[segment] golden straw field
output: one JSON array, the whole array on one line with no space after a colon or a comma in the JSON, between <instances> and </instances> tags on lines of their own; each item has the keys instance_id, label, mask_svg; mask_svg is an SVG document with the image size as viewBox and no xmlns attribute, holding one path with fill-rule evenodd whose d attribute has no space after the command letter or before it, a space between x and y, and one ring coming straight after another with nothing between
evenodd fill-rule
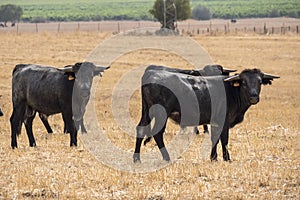
<instances>
[{"instance_id":1,"label":"golden straw field","mask_svg":"<svg viewBox=\"0 0 300 200\"><path fill-rule=\"evenodd\" d=\"M60 67L84 60L99 43L111 36L111 33L85 32L53 33L1 33L0 34L0 105L4 114L0 119L0 199L195 199L300 199L300 48L300 35L277 35L237 34L212 36L193 36L194 40L207 50L215 63L240 71L246 68L260 68L263 72L279 75L280 79L274 80L272 85L263 86L259 103L249 109L243 122L230 130L229 149L232 159L231 163L222 161L222 153L218 150L219 162L210 162L209 158L200 160L200 145L204 139L204 133L197 135L191 145L180 158L175 159L171 164L155 172L141 173L132 173L111 168L99 162L85 148L79 137L78 148L69 148L69 135L63 134L63 122L60 115L50 116L49 121L54 131L50 136L37 116L34 122L33 130L37 144L37 148L31 148L24 128L18 139L19 148L12 150L10 146L10 124L9 119L12 112L11 93L11 76L14 65L21 63L35 63ZM112 92L116 83L124 74L146 62L157 63L179 68L192 68L187 61L172 53L149 49L145 49L120 56L103 75L97 88L95 102L97 118L104 132L113 143L120 148L133 153L135 144L135 139L122 131L115 123L111 112ZM129 102L130 114L137 124L141 113L140 91L136 91ZM169 142L179 129L176 125L170 123L165 134L166 141ZM148 151L159 151L153 140L146 146L142 146L141 155Z\"/></svg>"}]
</instances>

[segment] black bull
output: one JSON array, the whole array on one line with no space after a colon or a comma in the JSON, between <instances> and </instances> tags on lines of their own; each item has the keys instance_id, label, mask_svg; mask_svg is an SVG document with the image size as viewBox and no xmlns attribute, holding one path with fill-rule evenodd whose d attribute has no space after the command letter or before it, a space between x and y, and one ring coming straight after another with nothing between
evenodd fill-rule
<instances>
[{"instance_id":1,"label":"black bull","mask_svg":"<svg viewBox=\"0 0 300 200\"><path fill-rule=\"evenodd\" d=\"M16 136L20 134L22 123L24 122L29 141L29 146L37 146L32 131L32 123L37 111L48 116L53 114L62 113L62 117L67 130L70 134L70 146L77 146L77 130L75 124L81 120L85 111L85 107L89 99L93 77L104 71L108 67L99 67L89 62L84 62L63 68L57 69L59 68L28 64L20 64L15 67L13 71L12 86L12 92L13 112L10 119L11 125L11 147L13 148L17 147L17 140Z\"/></svg>"},{"instance_id":2,"label":"black bull","mask_svg":"<svg viewBox=\"0 0 300 200\"><path fill-rule=\"evenodd\" d=\"M238 70L233 70L224 68L220 65L213 64L215 65L206 65L203 69L197 70L189 70L185 69L171 68L163 66L158 66L152 65L148 67L148 70L152 69L156 70L160 70L169 72L187 74L185 75L200 76L209 76L224 75L228 75L232 72L236 72ZM208 133L208 128L206 124L203 125L204 133ZM144 141L144 145L145 145L151 140L152 136L150 136ZM179 116L175 114L171 114L170 118L173 119L177 118ZM199 131L196 125L194 128L194 132L199 135ZM178 119L174 120L176 121L180 120Z\"/></svg>"},{"instance_id":3,"label":"black bull","mask_svg":"<svg viewBox=\"0 0 300 200\"><path fill-rule=\"evenodd\" d=\"M280 77L267 74L262 72L258 69L244 70L239 74L232 76L225 75L205 77L193 74L172 72L172 70L157 70L155 66L150 66L146 69L142 79L142 114L141 119L136 129L137 130L136 145L133 157L134 162L140 161L140 149L142 141L145 136L149 137L153 136L164 159L169 162L170 158L164 144L163 135L166 127L167 119L170 118L182 126L195 126L205 124L211 124L211 129L212 148L210 157L212 161L217 159L217 145L220 139L222 144L223 158L226 162L230 160L229 153L227 149L229 129L243 121L245 113L250 106L259 102L259 96L261 89L261 84L271 84L272 79ZM151 129L151 121L155 117L155 123Z\"/></svg>"}]
</instances>

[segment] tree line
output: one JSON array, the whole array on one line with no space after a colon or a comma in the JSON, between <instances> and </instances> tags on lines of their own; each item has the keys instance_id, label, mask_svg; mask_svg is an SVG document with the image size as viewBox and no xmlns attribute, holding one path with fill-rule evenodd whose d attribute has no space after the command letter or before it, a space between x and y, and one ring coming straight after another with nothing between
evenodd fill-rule
<instances>
[{"instance_id":1,"label":"tree line","mask_svg":"<svg viewBox=\"0 0 300 200\"><path fill-rule=\"evenodd\" d=\"M201 1L201 4L197 4L198 1L192 1L193 9L189 0L156 0L153 5L149 10L149 13L138 14L137 12L133 15L115 13L112 15L103 15L99 13L95 15L77 15L73 13L54 16L39 16L33 17L23 16L22 18L23 11L22 7L16 5L10 4L0 6L0 22L3 22L2 26L7 26L7 21L15 22L21 20L31 22L63 21L90 21L113 20L151 20L155 19L161 23L163 28L176 29L176 21L179 21L191 18L198 20L208 20L212 18L220 18L231 19L235 18L260 17L279 17L283 16L294 17L300 17L300 13L299 6L293 4L289 5L284 4L278 7L264 5L268 2L263 3L261 7L257 8L257 5L251 5L251 2L243 2L248 5L241 6L235 1L225 1L221 4L218 0L211 1L207 0L205 1ZM238 5L241 7L234 7ZM292 5L292 9L290 9Z\"/></svg>"}]
</instances>

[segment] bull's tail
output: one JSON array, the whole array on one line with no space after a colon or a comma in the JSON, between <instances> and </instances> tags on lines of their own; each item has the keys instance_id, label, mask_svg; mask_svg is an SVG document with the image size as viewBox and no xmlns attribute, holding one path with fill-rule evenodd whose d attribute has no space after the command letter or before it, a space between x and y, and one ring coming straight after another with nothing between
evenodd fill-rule
<instances>
[{"instance_id":1,"label":"bull's tail","mask_svg":"<svg viewBox=\"0 0 300 200\"><path fill-rule=\"evenodd\" d=\"M145 145L149 142L151 141L152 136L148 136L144 141L144 145Z\"/></svg>"}]
</instances>

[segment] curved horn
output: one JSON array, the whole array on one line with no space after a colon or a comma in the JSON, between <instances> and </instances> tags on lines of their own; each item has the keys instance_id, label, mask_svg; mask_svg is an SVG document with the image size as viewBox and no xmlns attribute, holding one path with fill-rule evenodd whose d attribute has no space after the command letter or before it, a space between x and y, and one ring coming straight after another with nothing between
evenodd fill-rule
<instances>
[{"instance_id":1,"label":"curved horn","mask_svg":"<svg viewBox=\"0 0 300 200\"><path fill-rule=\"evenodd\" d=\"M230 69L224 68L223 67L223 72L226 73L236 72L237 70Z\"/></svg>"},{"instance_id":2,"label":"curved horn","mask_svg":"<svg viewBox=\"0 0 300 200\"><path fill-rule=\"evenodd\" d=\"M263 77L264 79L268 79L281 78L278 76L265 73L263 73Z\"/></svg>"},{"instance_id":3,"label":"curved horn","mask_svg":"<svg viewBox=\"0 0 300 200\"><path fill-rule=\"evenodd\" d=\"M235 75L229 77L225 79L224 78L224 82L235 81L240 80L240 78L239 74Z\"/></svg>"},{"instance_id":4,"label":"curved horn","mask_svg":"<svg viewBox=\"0 0 300 200\"><path fill-rule=\"evenodd\" d=\"M73 66L67 66L63 68L58 68L58 70L65 72L74 72L73 68L71 67Z\"/></svg>"},{"instance_id":5,"label":"curved horn","mask_svg":"<svg viewBox=\"0 0 300 200\"><path fill-rule=\"evenodd\" d=\"M100 66L96 66L95 71L100 72L104 72L104 70L106 70L110 68L110 66L106 67Z\"/></svg>"}]
</instances>

